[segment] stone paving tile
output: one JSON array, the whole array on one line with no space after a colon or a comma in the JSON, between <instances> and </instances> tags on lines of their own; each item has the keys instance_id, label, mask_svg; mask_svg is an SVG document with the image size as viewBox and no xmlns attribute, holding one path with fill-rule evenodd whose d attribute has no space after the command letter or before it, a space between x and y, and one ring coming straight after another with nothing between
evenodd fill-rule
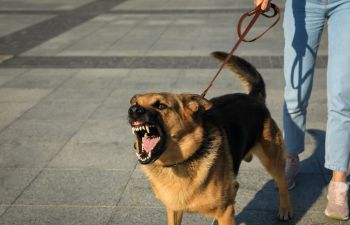
<instances>
[{"instance_id":1,"label":"stone paving tile","mask_svg":"<svg viewBox=\"0 0 350 225\"><path fill-rule=\"evenodd\" d=\"M112 93L113 97L108 97L104 103L100 105L100 106L90 117L90 119L95 120L120 121L120 123L124 123L123 122L127 123L127 111L129 107L129 101L131 98L136 92L134 91L130 91L130 93L118 94L115 92Z\"/></svg>"},{"instance_id":2,"label":"stone paving tile","mask_svg":"<svg viewBox=\"0 0 350 225\"><path fill-rule=\"evenodd\" d=\"M110 52L118 52L127 46L129 46L129 50L136 49L141 52L144 45L147 49L148 42L152 43L155 41L150 37L154 36L158 37L157 33L161 33L162 29L157 31L156 29L146 30L146 28L141 26L141 30L135 25L140 24L141 20L127 26L121 23L123 19L119 19L114 20L119 22L107 21L108 23L101 26L97 29L95 34L90 35L81 40L77 43L66 49L58 54L58 56L73 56L90 55L94 56L98 55L104 55L104 52L111 56ZM124 46L121 49L119 45L116 46L115 43L118 43L122 41Z\"/></svg>"},{"instance_id":3,"label":"stone paving tile","mask_svg":"<svg viewBox=\"0 0 350 225\"><path fill-rule=\"evenodd\" d=\"M15 88L0 88L0 102L13 102L17 103L26 102L37 102L48 95L49 94L51 90L47 89L35 89Z\"/></svg>"},{"instance_id":4,"label":"stone paving tile","mask_svg":"<svg viewBox=\"0 0 350 225\"><path fill-rule=\"evenodd\" d=\"M48 19L52 17L54 15L22 15L24 14L18 15L20 14L8 15L0 14L0 37L7 35L12 33L26 28L33 25L34 24L41 22ZM5 6L3 5L6 4L0 1L2 11Z\"/></svg>"},{"instance_id":5,"label":"stone paving tile","mask_svg":"<svg viewBox=\"0 0 350 225\"><path fill-rule=\"evenodd\" d=\"M150 0L146 1L138 0L130 0L113 8L113 10L124 9L136 9L141 10L158 9L162 10L167 9L200 9L235 8L251 8L252 6L251 2L242 1L232 2L224 0L211 1L209 0L201 1L199 5L197 0L192 0L174 0L166 1Z\"/></svg>"},{"instance_id":6,"label":"stone paving tile","mask_svg":"<svg viewBox=\"0 0 350 225\"><path fill-rule=\"evenodd\" d=\"M50 55L71 56L82 56L87 55L96 56L131 55L138 56L142 55L181 56L186 56L207 55L209 52L217 50L228 51L232 46L236 36L231 30L232 25L216 23L207 20L208 15L204 14L195 19L185 19L181 17L177 18L172 15L163 15L164 18L158 19L157 16L149 16L145 18L139 18L132 20L121 21L112 23L110 20L98 20L100 24L96 23L96 20L89 21L68 32L49 41L24 54L37 56L44 55ZM237 53L241 55L282 55L283 46L281 28L273 30L269 33L257 44L243 44L240 48ZM87 26L87 23L89 28L92 32L83 35L77 31L81 30L81 26ZM232 13L226 13L226 21L232 21ZM257 26L265 27L267 22L259 22ZM265 46L277 45L277 47L268 49ZM237 20L239 14L236 12L234 17ZM322 47L319 54L324 54ZM67 36L75 37L73 38L62 38ZM79 35L71 35L76 32ZM147 22L141 23L144 19ZM69 48L63 48L62 45L63 45ZM170 21L165 23L164 20ZM181 32L181 36L177 35Z\"/></svg>"},{"instance_id":7,"label":"stone paving tile","mask_svg":"<svg viewBox=\"0 0 350 225\"><path fill-rule=\"evenodd\" d=\"M61 207L45 206L12 206L3 216L0 223L3 225L45 225L49 224L62 225L72 224L77 225L94 225L98 224L100 225L107 224L112 212L112 208L108 207L73 207L65 206Z\"/></svg>"},{"instance_id":8,"label":"stone paving tile","mask_svg":"<svg viewBox=\"0 0 350 225\"><path fill-rule=\"evenodd\" d=\"M4 102L0 103L0 130L1 130L7 126L21 116L32 107L37 103L33 102L27 102L17 103L7 102Z\"/></svg>"},{"instance_id":9,"label":"stone paving tile","mask_svg":"<svg viewBox=\"0 0 350 225\"><path fill-rule=\"evenodd\" d=\"M30 10L70 10L78 7L84 4L86 4L92 1L93 0L73 0L75 1L68 0L64 0L60 1L52 0L39 1L35 0L19 0L14 3L5 0L1 0L0 2L2 11L3 10L8 10L6 11L17 10L21 10L25 11Z\"/></svg>"},{"instance_id":10,"label":"stone paving tile","mask_svg":"<svg viewBox=\"0 0 350 225\"><path fill-rule=\"evenodd\" d=\"M55 120L63 122L64 121L84 121L88 118L91 113L95 111L99 104L94 103L78 102L44 102L39 104L32 108L22 116L23 119L30 120L36 120L51 121Z\"/></svg>"},{"instance_id":11,"label":"stone paving tile","mask_svg":"<svg viewBox=\"0 0 350 225\"><path fill-rule=\"evenodd\" d=\"M86 70L82 70L80 73L73 77L67 82L54 92L45 100L49 102L65 102L69 101L74 102L80 102L85 103L89 102L94 103L100 103L109 96L112 90L116 84L120 82L127 73L127 70L92 70L90 71Z\"/></svg>"},{"instance_id":12,"label":"stone paving tile","mask_svg":"<svg viewBox=\"0 0 350 225\"><path fill-rule=\"evenodd\" d=\"M132 148L128 149L125 149L125 145L123 145L112 143L108 144L92 143L70 143L64 147L56 157L52 160L48 166L48 168L57 168L61 169L68 168L94 168L112 170L130 170L134 169L137 160L134 153ZM132 143L131 141L128 143Z\"/></svg>"},{"instance_id":13,"label":"stone paving tile","mask_svg":"<svg viewBox=\"0 0 350 225\"><path fill-rule=\"evenodd\" d=\"M166 216L166 212L165 208L144 208L132 207L117 207L111 220L109 224L114 225L130 225L137 224L142 225L151 224L158 225L162 225L167 223ZM195 214L185 214L183 220L183 224L193 225L200 224L211 224L212 220L201 215Z\"/></svg>"},{"instance_id":14,"label":"stone paving tile","mask_svg":"<svg viewBox=\"0 0 350 225\"><path fill-rule=\"evenodd\" d=\"M86 37L90 34L96 32L99 27L103 26L107 22L104 20L100 21L100 20L95 18L84 23L68 32L65 32L47 41L40 45L33 48L22 54L28 56L32 55L39 56L55 56L80 40ZM116 15L112 15L113 18L116 18ZM105 17L100 16L103 18Z\"/></svg>"},{"instance_id":15,"label":"stone paving tile","mask_svg":"<svg viewBox=\"0 0 350 225\"><path fill-rule=\"evenodd\" d=\"M10 168L1 168L0 171L0 204L10 204L21 194L23 190L35 177L39 172L39 169L32 169L14 168L8 169Z\"/></svg>"},{"instance_id":16,"label":"stone paving tile","mask_svg":"<svg viewBox=\"0 0 350 225\"><path fill-rule=\"evenodd\" d=\"M34 25L25 30L25 32L21 31L16 32L5 36L0 39L0 50L6 54L17 55L22 53L64 32L71 29L76 26L78 26L85 22L102 13L114 6L123 2L125 0L105 0L102 5L100 1L93 1L80 7L76 8L65 13L59 14L57 16ZM54 27L56 29L51 29Z\"/></svg>"},{"instance_id":17,"label":"stone paving tile","mask_svg":"<svg viewBox=\"0 0 350 225\"><path fill-rule=\"evenodd\" d=\"M10 205L0 205L0 216L4 213L9 206Z\"/></svg>"},{"instance_id":18,"label":"stone paving tile","mask_svg":"<svg viewBox=\"0 0 350 225\"><path fill-rule=\"evenodd\" d=\"M96 103L100 103L109 95L111 90L99 88L100 89L96 89L80 88L82 89L67 88L61 87L63 88L58 89L51 94L45 100L45 101L50 102L67 102Z\"/></svg>"},{"instance_id":19,"label":"stone paving tile","mask_svg":"<svg viewBox=\"0 0 350 225\"><path fill-rule=\"evenodd\" d=\"M131 71L128 75L127 79L123 80L121 83L124 89L131 89L135 91L134 93L140 92L161 91L169 91L172 86L176 83L179 78L180 70L160 70L152 69L144 70L140 69L136 69ZM139 78L142 77L142 79Z\"/></svg>"},{"instance_id":20,"label":"stone paving tile","mask_svg":"<svg viewBox=\"0 0 350 225\"><path fill-rule=\"evenodd\" d=\"M258 210L278 210L278 193L275 188L274 182L270 179L267 179L263 176L259 176L259 172L250 170L251 171L241 171L238 179L240 186L236 200L236 204L238 208L244 208ZM315 174L311 175L302 173L296 178L297 186L290 193L293 206L296 211L308 211L306 210L322 211L325 206L325 195L326 183L321 174ZM256 181L256 179L263 180L267 180L264 182L260 181ZM312 194L309 190L313 189ZM247 175L249 176L242 176Z\"/></svg>"},{"instance_id":21,"label":"stone paving tile","mask_svg":"<svg viewBox=\"0 0 350 225\"><path fill-rule=\"evenodd\" d=\"M128 180L130 172L125 170L123 171L112 171L91 169L79 170L65 170L45 169L39 176L22 194L14 204L35 205L63 205L86 206L114 206L120 198Z\"/></svg>"},{"instance_id":22,"label":"stone paving tile","mask_svg":"<svg viewBox=\"0 0 350 225\"><path fill-rule=\"evenodd\" d=\"M132 51L136 55L143 55L157 42L159 38L168 28L169 24L165 23L163 25L155 26L151 24L156 22L154 21L150 21L147 23L141 23L143 20L135 21L134 24L130 23L130 20L125 20L129 22L128 26L123 24L118 26L112 27L112 30L116 29L120 34L115 37L111 36L113 43L105 48L101 55L107 55L107 56L123 54L123 55L131 55ZM124 54L123 53L129 53L130 54Z\"/></svg>"},{"instance_id":23,"label":"stone paving tile","mask_svg":"<svg viewBox=\"0 0 350 225\"><path fill-rule=\"evenodd\" d=\"M7 82L19 76L28 70L26 69L0 69L0 87Z\"/></svg>"},{"instance_id":24,"label":"stone paving tile","mask_svg":"<svg viewBox=\"0 0 350 225\"><path fill-rule=\"evenodd\" d=\"M70 141L73 143L84 144L92 143L109 144L114 143L112 144L117 144L124 143L125 138L120 136L125 133L125 129L121 129L126 126L120 127L119 121L105 120L90 120L92 119L86 121L75 135ZM131 137L125 137L129 140L127 141L132 140L132 135L131 135L127 135ZM131 128L129 133L131 134Z\"/></svg>"},{"instance_id":25,"label":"stone paving tile","mask_svg":"<svg viewBox=\"0 0 350 225\"><path fill-rule=\"evenodd\" d=\"M339 221L326 218L323 214L323 212L312 212L307 214L296 212L294 218L290 221L286 222L282 222L277 219L276 212L274 211L249 210L244 210L243 212L236 214L236 218L237 224L247 225L260 224L264 224L285 225L283 224L290 225L296 224L305 225L313 224L322 225L331 225L348 224L348 222L339 222Z\"/></svg>"},{"instance_id":26,"label":"stone paving tile","mask_svg":"<svg viewBox=\"0 0 350 225\"><path fill-rule=\"evenodd\" d=\"M196 56L167 56L167 50L158 55L142 56L64 56L60 57L50 56L46 57L40 56L21 56L0 64L0 68L48 68L55 69L84 68L97 69L95 68L108 69L112 68L119 69L200 69L214 69L218 68L218 64L212 57ZM283 65L281 56L245 56L246 59L260 69L280 69ZM325 68L327 64L327 56L319 56L316 64L316 68ZM205 51L205 55L206 55L219 49L214 49ZM186 52L175 50L176 54L186 55ZM127 55L131 52L119 52L122 54ZM280 64L272 64L278 62Z\"/></svg>"},{"instance_id":27,"label":"stone paving tile","mask_svg":"<svg viewBox=\"0 0 350 225\"><path fill-rule=\"evenodd\" d=\"M135 170L133 173L129 182L118 205L118 206L125 207L139 207L146 208L153 207L151 208L158 207L164 207L162 203L157 199L155 197L152 191L151 187L147 178L141 170Z\"/></svg>"},{"instance_id":28,"label":"stone paving tile","mask_svg":"<svg viewBox=\"0 0 350 225\"><path fill-rule=\"evenodd\" d=\"M4 142L7 143L11 142L16 143L22 141L45 141L60 142L64 143L72 137L79 129L83 121L68 121L70 122L55 120L29 120L19 119L14 123L13 123L0 133L0 142Z\"/></svg>"},{"instance_id":29,"label":"stone paving tile","mask_svg":"<svg viewBox=\"0 0 350 225\"><path fill-rule=\"evenodd\" d=\"M135 168L136 160L132 145L133 139L130 128L125 126L127 125L126 121L124 127L118 126L118 122L105 120L89 120L83 125L79 131L62 150L52 162L47 166L54 168L91 168L114 169L127 169L132 170Z\"/></svg>"},{"instance_id":30,"label":"stone paving tile","mask_svg":"<svg viewBox=\"0 0 350 225\"><path fill-rule=\"evenodd\" d=\"M132 225L136 224L140 225L145 224L163 225L167 223L166 216L166 212L164 208L142 208L136 207L134 208L130 207L124 208L126 207L117 207L109 223L111 225Z\"/></svg>"},{"instance_id":31,"label":"stone paving tile","mask_svg":"<svg viewBox=\"0 0 350 225\"><path fill-rule=\"evenodd\" d=\"M61 69L56 70L44 69L34 69L24 73L20 76L19 76L2 86L2 87L7 88L14 88L37 89L53 89L57 87L73 75L79 71L74 69L69 70Z\"/></svg>"},{"instance_id":32,"label":"stone paving tile","mask_svg":"<svg viewBox=\"0 0 350 225\"><path fill-rule=\"evenodd\" d=\"M34 141L19 140L17 141L0 141L0 168L42 168L55 156L62 146L62 142L49 141Z\"/></svg>"}]
</instances>

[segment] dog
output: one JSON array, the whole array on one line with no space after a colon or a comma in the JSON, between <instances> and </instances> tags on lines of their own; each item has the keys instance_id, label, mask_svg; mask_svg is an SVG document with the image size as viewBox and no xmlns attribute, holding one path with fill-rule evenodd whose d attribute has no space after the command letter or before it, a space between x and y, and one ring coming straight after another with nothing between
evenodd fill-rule
<instances>
[{"instance_id":1,"label":"dog","mask_svg":"<svg viewBox=\"0 0 350 225\"><path fill-rule=\"evenodd\" d=\"M239 185L236 180L242 160L250 161L254 154L276 182L280 199L278 216L280 220L287 220L291 218L293 213L284 172L285 164L285 148L281 132L272 117L265 103L266 95L265 84L261 75L251 64L237 56L232 56L225 66L237 75L247 93L235 93L217 97L209 100L196 94L150 93L132 96L128 112L128 119L135 137L134 146L138 160L142 164L142 168L149 180L154 194L166 207L167 211L168 225L180 225L184 212L194 212L203 214L213 218L221 225L230 225L235 224L234 215L235 198ZM213 56L222 62L227 58L227 53L214 51Z\"/></svg>"}]
</instances>

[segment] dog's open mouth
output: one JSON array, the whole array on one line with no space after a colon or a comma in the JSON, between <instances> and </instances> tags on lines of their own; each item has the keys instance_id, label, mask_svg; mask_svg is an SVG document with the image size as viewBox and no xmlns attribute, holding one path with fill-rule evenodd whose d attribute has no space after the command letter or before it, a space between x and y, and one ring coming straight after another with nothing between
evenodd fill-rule
<instances>
[{"instance_id":1,"label":"dog's open mouth","mask_svg":"<svg viewBox=\"0 0 350 225\"><path fill-rule=\"evenodd\" d=\"M163 150L163 146L165 137L164 137L162 129L159 125L152 124L135 121L136 122L132 122L132 130L136 137L137 137L138 145L136 148L137 151L136 154L140 163L145 164L151 163L157 159Z\"/></svg>"}]
</instances>

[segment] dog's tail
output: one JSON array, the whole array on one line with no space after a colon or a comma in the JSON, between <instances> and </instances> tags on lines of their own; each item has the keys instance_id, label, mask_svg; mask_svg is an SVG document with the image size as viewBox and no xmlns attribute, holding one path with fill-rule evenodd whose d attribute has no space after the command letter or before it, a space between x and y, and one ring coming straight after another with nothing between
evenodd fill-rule
<instances>
[{"instance_id":1,"label":"dog's tail","mask_svg":"<svg viewBox=\"0 0 350 225\"><path fill-rule=\"evenodd\" d=\"M265 84L263 79L259 72L255 68L255 67L248 62L241 58L233 55L230 59L225 65L225 67L229 68L232 72L236 74L241 82L244 89L252 96L259 98L265 102L266 96ZM211 53L211 55L222 62L227 58L228 54L224 52L215 52Z\"/></svg>"}]
</instances>

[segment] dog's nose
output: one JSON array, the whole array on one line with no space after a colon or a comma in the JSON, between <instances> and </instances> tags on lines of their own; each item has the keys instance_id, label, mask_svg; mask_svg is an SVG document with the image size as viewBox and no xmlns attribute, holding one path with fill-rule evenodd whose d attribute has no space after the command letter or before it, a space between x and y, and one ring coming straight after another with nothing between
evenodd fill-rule
<instances>
[{"instance_id":1,"label":"dog's nose","mask_svg":"<svg viewBox=\"0 0 350 225\"><path fill-rule=\"evenodd\" d=\"M144 114L145 113L145 109L142 107L136 104L137 105L132 105L129 109L129 116L140 116Z\"/></svg>"}]
</instances>

